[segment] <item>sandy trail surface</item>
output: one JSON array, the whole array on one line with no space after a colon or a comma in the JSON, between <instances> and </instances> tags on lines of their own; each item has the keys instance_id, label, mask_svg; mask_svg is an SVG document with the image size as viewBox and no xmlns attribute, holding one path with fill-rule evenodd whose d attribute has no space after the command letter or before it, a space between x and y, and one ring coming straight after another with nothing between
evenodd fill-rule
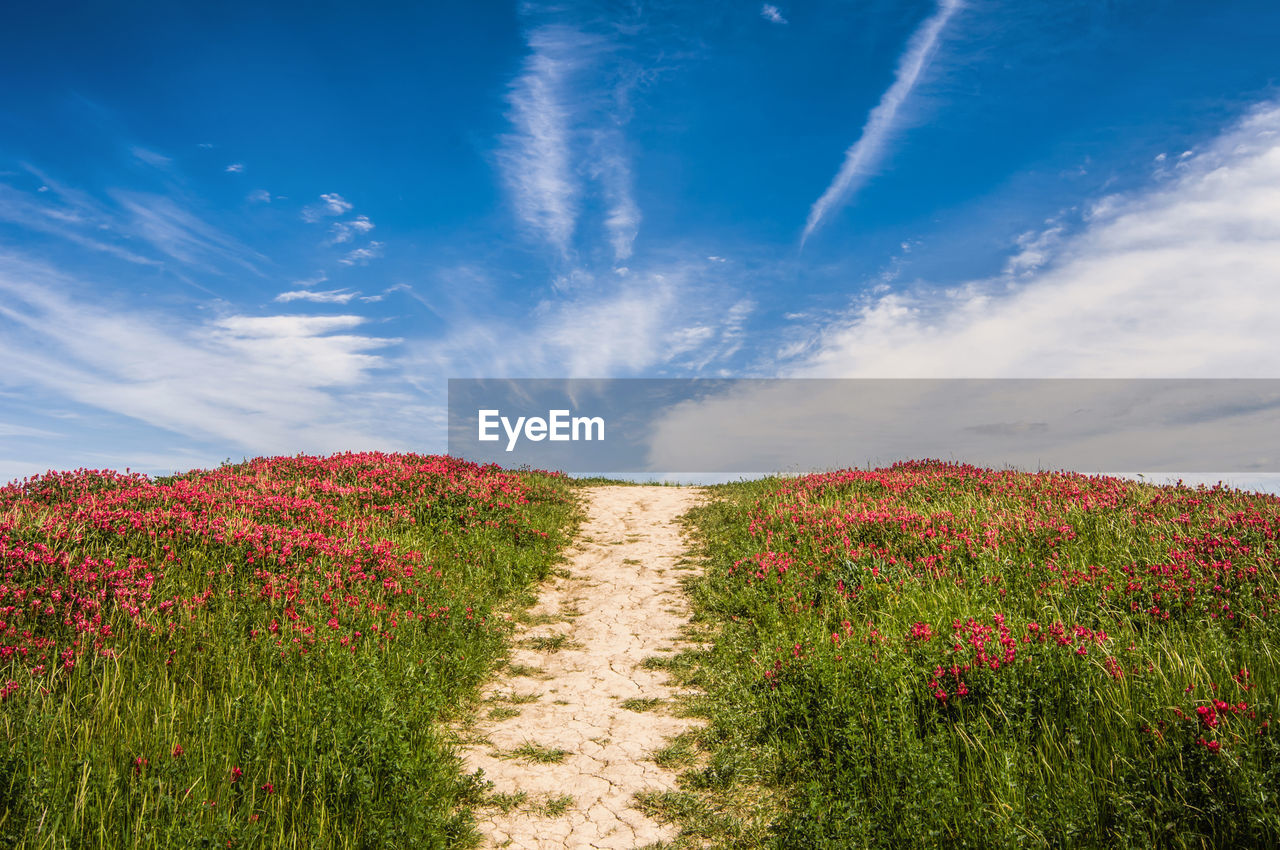
<instances>
[{"instance_id":1,"label":"sandy trail surface","mask_svg":"<svg viewBox=\"0 0 1280 850\"><path fill-rule=\"evenodd\" d=\"M499 804L479 809L478 824L488 847L539 848L637 848L674 837L675 830L658 824L635 807L636 792L675 789L675 773L654 763L650 757L670 739L699 721L673 716L662 702L679 693L662 670L641 666L647 658L667 655L682 648L681 628L690 613L679 583L685 571L676 565L687 551L676 518L695 504L703 494L693 487L619 486L590 489L586 519L569 554L568 576L547 581L517 634L509 669L487 687L479 719L462 753L469 770L482 769Z\"/></svg>"}]
</instances>

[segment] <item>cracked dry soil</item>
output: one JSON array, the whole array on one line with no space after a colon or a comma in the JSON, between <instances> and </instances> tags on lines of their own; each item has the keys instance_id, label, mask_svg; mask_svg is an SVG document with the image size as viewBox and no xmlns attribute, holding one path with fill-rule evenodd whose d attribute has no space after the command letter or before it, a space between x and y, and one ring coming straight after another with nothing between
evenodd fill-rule
<instances>
[{"instance_id":1,"label":"cracked dry soil","mask_svg":"<svg viewBox=\"0 0 1280 850\"><path fill-rule=\"evenodd\" d=\"M651 754L700 721L671 716L662 703L679 692L667 683L667 673L642 666L646 658L678 651L688 611L676 565L686 552L677 518L696 503L702 491L688 487L618 486L590 488L586 519L569 554L568 576L556 578L543 585L537 604L524 617L532 624L518 631L508 670L485 688L486 703L462 753L468 771L480 770L492 784L490 804L477 811L478 826L488 848L636 848L675 837L675 829L659 824L634 807L636 792L675 789L676 773L652 762Z\"/></svg>"}]
</instances>

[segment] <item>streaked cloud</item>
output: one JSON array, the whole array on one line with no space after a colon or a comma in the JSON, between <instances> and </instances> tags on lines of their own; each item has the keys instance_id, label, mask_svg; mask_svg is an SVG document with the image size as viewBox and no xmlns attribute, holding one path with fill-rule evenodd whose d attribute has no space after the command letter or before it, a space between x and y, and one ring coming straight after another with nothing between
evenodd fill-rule
<instances>
[{"instance_id":1,"label":"streaked cloud","mask_svg":"<svg viewBox=\"0 0 1280 850\"><path fill-rule=\"evenodd\" d=\"M962 4L959 0L939 0L937 10L915 31L899 61L894 81L870 114L859 138L846 152L844 160L836 176L821 196L811 207L801 239L802 244L817 229L832 210L847 202L872 172L894 128L899 110L912 92L932 57L943 29Z\"/></svg>"},{"instance_id":2,"label":"streaked cloud","mask_svg":"<svg viewBox=\"0 0 1280 850\"><path fill-rule=\"evenodd\" d=\"M244 163L233 163L228 165L224 169L226 173L243 173L245 169Z\"/></svg>"},{"instance_id":3,"label":"streaked cloud","mask_svg":"<svg viewBox=\"0 0 1280 850\"><path fill-rule=\"evenodd\" d=\"M274 302L286 303L294 301L304 301L316 303L328 303L345 304L360 295L359 291L343 290L329 290L325 291L303 290L295 290L281 293L274 297Z\"/></svg>"}]
</instances>

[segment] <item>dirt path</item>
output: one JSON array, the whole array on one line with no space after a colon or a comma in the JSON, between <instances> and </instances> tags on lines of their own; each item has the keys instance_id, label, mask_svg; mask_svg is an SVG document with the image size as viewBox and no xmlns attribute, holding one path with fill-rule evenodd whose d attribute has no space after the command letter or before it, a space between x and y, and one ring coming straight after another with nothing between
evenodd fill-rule
<instances>
[{"instance_id":1,"label":"dirt path","mask_svg":"<svg viewBox=\"0 0 1280 850\"><path fill-rule=\"evenodd\" d=\"M487 701L463 755L469 770L480 768L494 785L492 803L477 814L489 847L543 848L636 848L674 837L674 831L655 822L633 807L636 792L675 788L675 774L648 759L654 751L698 721L672 716L660 702L676 694L663 671L641 666L645 659L679 649L680 627L689 617L675 565L685 550L675 519L698 500L701 492L689 487L593 487L589 492L588 517L570 554L569 575L546 584L517 639L509 670L486 689Z\"/></svg>"}]
</instances>

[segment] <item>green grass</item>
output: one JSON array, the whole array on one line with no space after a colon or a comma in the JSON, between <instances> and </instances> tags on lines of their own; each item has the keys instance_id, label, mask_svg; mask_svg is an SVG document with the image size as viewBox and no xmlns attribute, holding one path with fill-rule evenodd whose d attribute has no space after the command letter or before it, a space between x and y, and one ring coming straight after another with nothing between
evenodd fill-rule
<instances>
[{"instance_id":1,"label":"green grass","mask_svg":"<svg viewBox=\"0 0 1280 850\"><path fill-rule=\"evenodd\" d=\"M484 798L483 805L497 809L504 813L508 813L525 805L528 800L528 792L521 791L512 793L506 792L494 792Z\"/></svg>"},{"instance_id":2,"label":"green grass","mask_svg":"<svg viewBox=\"0 0 1280 850\"><path fill-rule=\"evenodd\" d=\"M573 797L567 794L530 796L526 791L518 792L493 792L484 797L481 805L507 813L518 810L540 817L553 818L563 816L575 802Z\"/></svg>"},{"instance_id":3,"label":"green grass","mask_svg":"<svg viewBox=\"0 0 1280 850\"><path fill-rule=\"evenodd\" d=\"M500 755L505 758L522 760L527 762L543 764L563 762L571 753L563 749L546 747L530 741Z\"/></svg>"},{"instance_id":4,"label":"green grass","mask_svg":"<svg viewBox=\"0 0 1280 850\"><path fill-rule=\"evenodd\" d=\"M518 709L507 707L497 707L488 712L487 717L489 720L500 721L513 718L519 716L522 712Z\"/></svg>"},{"instance_id":5,"label":"green grass","mask_svg":"<svg viewBox=\"0 0 1280 850\"><path fill-rule=\"evenodd\" d=\"M548 795L531 806L531 811L537 815L548 818L556 818L565 814L575 802L573 797L567 794Z\"/></svg>"},{"instance_id":6,"label":"green grass","mask_svg":"<svg viewBox=\"0 0 1280 850\"><path fill-rule=\"evenodd\" d=\"M686 733L673 740L661 749L654 753L652 757L653 761L660 766L669 769L683 769L691 766L697 761L698 751L693 735Z\"/></svg>"},{"instance_id":7,"label":"green grass","mask_svg":"<svg viewBox=\"0 0 1280 850\"><path fill-rule=\"evenodd\" d=\"M494 694L489 700L493 702L502 702L516 705L532 703L540 699L542 695L530 693L523 694L512 692Z\"/></svg>"},{"instance_id":8,"label":"green grass","mask_svg":"<svg viewBox=\"0 0 1280 850\"><path fill-rule=\"evenodd\" d=\"M660 698L630 698L620 703L621 707L627 710L635 712L647 712L656 708L662 704L664 700Z\"/></svg>"},{"instance_id":9,"label":"green grass","mask_svg":"<svg viewBox=\"0 0 1280 850\"><path fill-rule=\"evenodd\" d=\"M545 652L556 652L568 648L574 648L580 645L571 641L567 635L561 634L528 638L520 640L520 645L525 648Z\"/></svg>"},{"instance_id":10,"label":"green grass","mask_svg":"<svg viewBox=\"0 0 1280 850\"><path fill-rule=\"evenodd\" d=\"M650 814L681 824L680 846L812 848L875 847L1256 847L1280 845L1280 568L1280 499L1216 490L1176 489L1068 475L1031 476L936 464L864 473L741 483L711 489L713 500L690 514L705 569L686 580L699 626L710 630L711 648L648 662L707 694L689 703L711 720L692 740L700 759L683 774L681 791L644 797ZM675 764L693 757L685 745L660 755ZM999 666L974 663L979 651L995 657Z\"/></svg>"}]
</instances>

